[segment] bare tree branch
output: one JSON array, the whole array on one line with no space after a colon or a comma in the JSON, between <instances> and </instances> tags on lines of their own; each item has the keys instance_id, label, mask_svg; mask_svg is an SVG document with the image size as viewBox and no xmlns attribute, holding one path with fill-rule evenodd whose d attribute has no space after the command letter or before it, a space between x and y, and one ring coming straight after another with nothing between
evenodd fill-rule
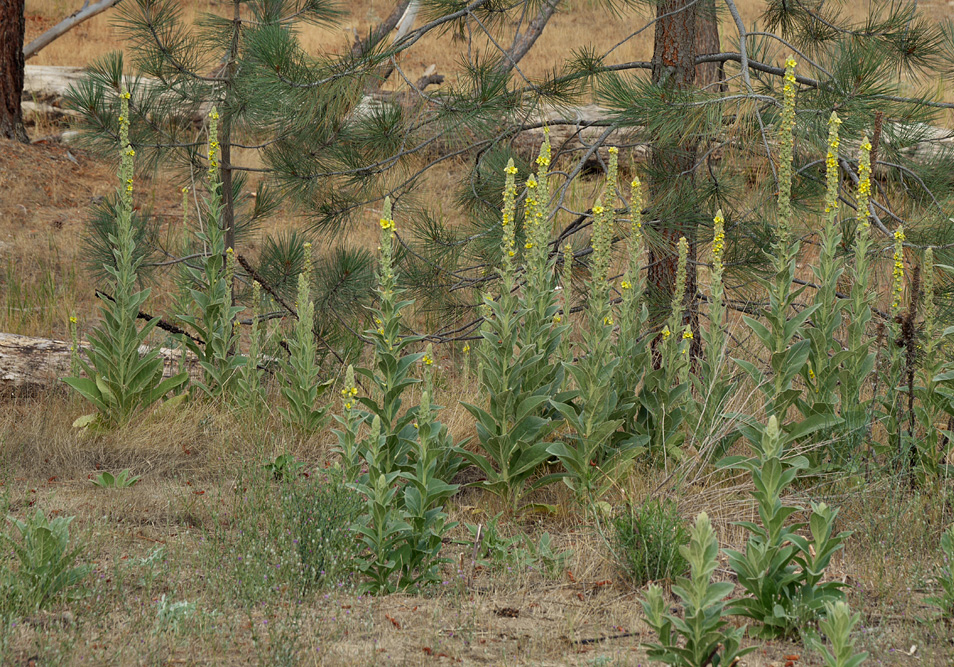
<instances>
[{"instance_id":1,"label":"bare tree branch","mask_svg":"<svg viewBox=\"0 0 954 667\"><path fill-rule=\"evenodd\" d=\"M101 0L91 5L87 0L81 8L36 38L23 48L24 59L28 60L36 55L42 49L80 24L118 4L122 0Z\"/></svg>"}]
</instances>

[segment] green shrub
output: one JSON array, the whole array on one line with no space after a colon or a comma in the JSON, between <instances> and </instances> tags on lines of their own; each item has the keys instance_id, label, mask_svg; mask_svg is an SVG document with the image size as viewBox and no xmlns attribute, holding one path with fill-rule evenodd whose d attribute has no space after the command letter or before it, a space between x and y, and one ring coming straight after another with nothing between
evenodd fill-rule
<instances>
[{"instance_id":1,"label":"green shrub","mask_svg":"<svg viewBox=\"0 0 954 667\"><path fill-rule=\"evenodd\" d=\"M847 604L841 600L832 604L826 602L826 616L819 624L822 631L831 643L831 650L823 646L818 646L823 658L825 667L859 667L868 657L868 653L854 653L854 640L851 636L852 631L861 618L859 613L852 614Z\"/></svg>"},{"instance_id":2,"label":"green shrub","mask_svg":"<svg viewBox=\"0 0 954 667\"><path fill-rule=\"evenodd\" d=\"M641 506L628 504L613 520L615 550L617 558L627 577L639 588L649 582L665 579L684 574L688 569L688 563L680 550L690 541L685 523L679 515L673 501L653 500Z\"/></svg>"}]
</instances>

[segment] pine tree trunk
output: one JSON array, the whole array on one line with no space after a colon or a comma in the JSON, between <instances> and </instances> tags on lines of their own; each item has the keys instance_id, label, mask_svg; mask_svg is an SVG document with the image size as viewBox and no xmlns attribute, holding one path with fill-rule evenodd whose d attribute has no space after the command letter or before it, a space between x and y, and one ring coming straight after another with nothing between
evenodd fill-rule
<instances>
[{"instance_id":1,"label":"pine tree trunk","mask_svg":"<svg viewBox=\"0 0 954 667\"><path fill-rule=\"evenodd\" d=\"M0 0L0 136L6 138L28 143L29 139L22 121L21 102L24 80L24 67L23 46L25 29L24 0Z\"/></svg>"},{"instance_id":2,"label":"pine tree trunk","mask_svg":"<svg viewBox=\"0 0 954 667\"><path fill-rule=\"evenodd\" d=\"M654 216L659 218L659 243L650 244L648 275L650 293L665 304L671 300L675 287L679 238L684 235L689 243L690 262L685 293L688 301L696 294L695 247L695 225L696 213L693 209L694 171L697 149L695 140L690 139L679 142L667 141L660 137L654 142L650 178L650 187L653 200ZM673 92L690 88L695 85L696 77L695 55L696 33L696 3L691 0L664 0L657 5L652 76L653 82ZM671 122L678 123L678 118L672 117Z\"/></svg>"},{"instance_id":3,"label":"pine tree trunk","mask_svg":"<svg viewBox=\"0 0 954 667\"><path fill-rule=\"evenodd\" d=\"M721 53L721 49L718 20L716 12L715 0L700 0L697 11L696 20L695 52L696 56ZM697 64L695 85L710 92L725 92L724 64L716 62Z\"/></svg>"}]
</instances>

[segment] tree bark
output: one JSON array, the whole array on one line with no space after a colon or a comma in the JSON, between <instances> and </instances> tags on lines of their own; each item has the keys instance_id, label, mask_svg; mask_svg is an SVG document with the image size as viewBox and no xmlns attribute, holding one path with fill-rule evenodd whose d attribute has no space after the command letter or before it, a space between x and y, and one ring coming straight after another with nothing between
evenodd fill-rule
<instances>
[{"instance_id":1,"label":"tree bark","mask_svg":"<svg viewBox=\"0 0 954 667\"><path fill-rule=\"evenodd\" d=\"M718 17L716 11L715 0L700 0L697 11L696 20L695 52L697 56L721 53ZM712 92L725 92L724 62L711 62L696 64L696 72L695 85L700 88Z\"/></svg>"},{"instance_id":2,"label":"tree bark","mask_svg":"<svg viewBox=\"0 0 954 667\"><path fill-rule=\"evenodd\" d=\"M24 0L0 0L0 136L6 138L28 143L29 139L22 121L21 100L24 82L24 67L23 46L25 30Z\"/></svg>"},{"instance_id":3,"label":"tree bark","mask_svg":"<svg viewBox=\"0 0 954 667\"><path fill-rule=\"evenodd\" d=\"M691 138L674 141L657 136L654 141L650 178L650 187L655 217L659 218L658 243L651 243L649 251L648 283L651 294L664 303L670 302L674 292L678 260L678 243L681 236L685 236L690 245L685 297L688 312L692 311L690 303L696 292L695 249L694 172L697 150L696 141ZM696 3L691 0L664 0L657 5L657 20L655 28L652 81L664 89L664 99L694 86L696 79L695 49L696 39ZM670 122L679 123L678 118L672 117Z\"/></svg>"}]
</instances>

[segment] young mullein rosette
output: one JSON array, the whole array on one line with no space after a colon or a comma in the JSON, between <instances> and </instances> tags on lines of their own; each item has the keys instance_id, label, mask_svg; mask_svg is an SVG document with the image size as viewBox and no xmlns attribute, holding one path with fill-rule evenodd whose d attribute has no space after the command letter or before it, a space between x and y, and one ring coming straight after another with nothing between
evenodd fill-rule
<instances>
[{"instance_id":1,"label":"young mullein rosette","mask_svg":"<svg viewBox=\"0 0 954 667\"><path fill-rule=\"evenodd\" d=\"M140 350L159 320L155 317L138 330L137 321L140 309L151 293L148 289L136 291L137 269L141 260L136 258L132 225L133 159L136 153L129 143L129 93L124 89L120 95L119 133L121 150L119 203L115 235L111 239L114 262L103 266L109 275L108 287L113 293L113 299L101 295L101 324L90 333L87 360L77 359L84 377L77 375L63 380L94 405L98 413L79 418L73 425L86 426L98 420L103 426L114 426L126 422L137 409L148 407L188 381L188 374L182 372L163 381L163 362L158 356L158 350L149 348L141 357Z\"/></svg>"},{"instance_id":2,"label":"young mullein rosette","mask_svg":"<svg viewBox=\"0 0 954 667\"><path fill-rule=\"evenodd\" d=\"M842 311L847 303L837 297L836 291L843 269L836 253L842 242L842 235L837 224L839 188L840 181L839 154L840 143L839 128L842 122L833 111L829 120L829 133L826 160L826 191L824 220L821 234L819 260L813 269L818 285L814 302L817 307L812 317L813 326L806 330L811 342L808 364L803 377L809 390L802 413L829 417L832 426L839 420L837 405L839 374L839 362L833 362L833 356L842 352L842 345L834 340L842 322ZM846 453L832 449L840 449L842 442L840 438L830 444L829 453L842 458ZM826 432L820 437L827 441L832 441L831 432Z\"/></svg>"}]
</instances>

